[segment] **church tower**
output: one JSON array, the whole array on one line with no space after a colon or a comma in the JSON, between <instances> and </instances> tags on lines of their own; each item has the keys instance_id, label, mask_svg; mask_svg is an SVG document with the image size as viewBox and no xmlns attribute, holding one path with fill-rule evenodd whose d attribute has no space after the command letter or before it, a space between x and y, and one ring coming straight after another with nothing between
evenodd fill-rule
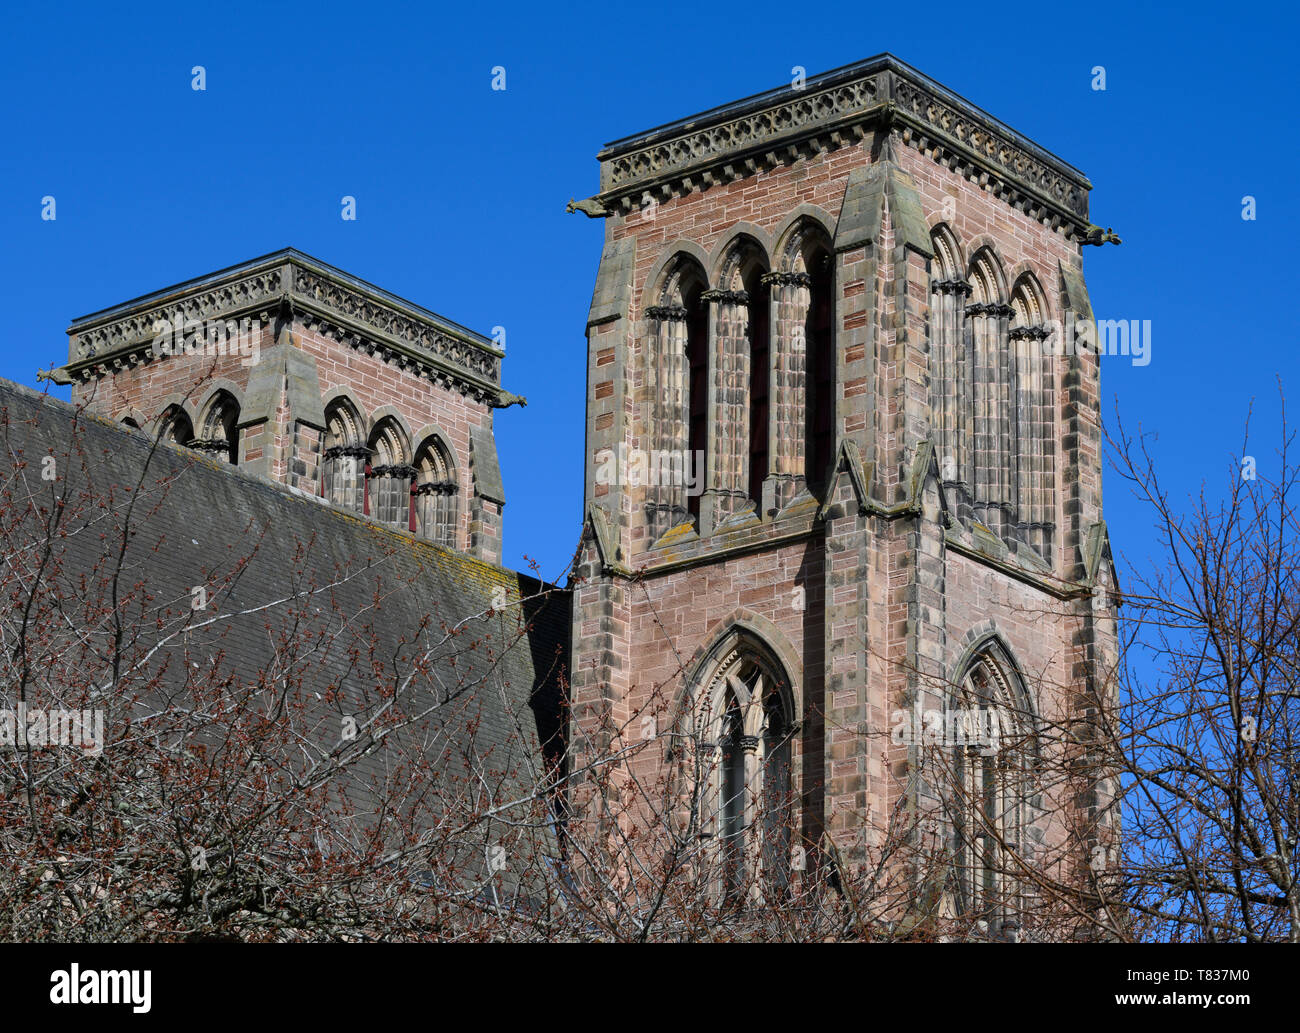
<instances>
[{"instance_id":1,"label":"church tower","mask_svg":"<svg viewBox=\"0 0 1300 1033\"><path fill-rule=\"evenodd\" d=\"M493 427L494 410L524 401L500 387L502 352L490 339L296 250L285 249L77 319L69 329L69 362L46 375L72 387L72 400L88 412L199 452L211 461L232 464L372 521L499 565L504 501Z\"/></svg>"},{"instance_id":2,"label":"church tower","mask_svg":"<svg viewBox=\"0 0 1300 1033\"><path fill-rule=\"evenodd\" d=\"M724 893L759 893L821 863L862 870L894 843L936 847L948 867L928 884L948 915L972 917L988 935L1014 935L1029 904L1005 857L1041 864L1088 857L1109 833L1104 779L1070 784L1061 730L1096 714L1115 655L1110 564L1101 500L1098 354L1074 343L1093 318L1082 274L1082 245L1104 239L1088 219L1089 182L1082 173L895 57L886 54L608 144L600 153L600 192L569 207L604 222L604 245L588 320L585 530L576 571L571 684L571 769L582 775L572 801L577 822L602 836L626 835L639 823L688 830ZM937 735L924 716L944 714Z\"/></svg>"}]
</instances>

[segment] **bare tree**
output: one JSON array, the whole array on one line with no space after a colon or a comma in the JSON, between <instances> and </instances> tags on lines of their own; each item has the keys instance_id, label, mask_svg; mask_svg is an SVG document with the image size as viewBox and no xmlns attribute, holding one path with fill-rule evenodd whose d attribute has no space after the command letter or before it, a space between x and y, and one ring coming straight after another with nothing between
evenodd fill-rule
<instances>
[{"instance_id":1,"label":"bare tree","mask_svg":"<svg viewBox=\"0 0 1300 1033\"><path fill-rule=\"evenodd\" d=\"M1122 773L1123 848L1111 879L1102 884L1107 910L1129 915L1131 927L1111 926L1131 938L1183 941L1300 941L1300 876L1296 853L1300 827L1300 798L1297 794L1300 705L1300 544L1292 501L1297 475L1283 398L1280 443L1272 455L1255 461L1247 434L1218 497L1203 488L1184 513L1172 503L1144 437L1126 435L1121 422L1111 442L1115 470L1152 512L1163 551L1137 570L1124 590L1126 647L1117 676L1124 704L1108 731L1115 748L1109 761Z\"/></svg>"}]
</instances>

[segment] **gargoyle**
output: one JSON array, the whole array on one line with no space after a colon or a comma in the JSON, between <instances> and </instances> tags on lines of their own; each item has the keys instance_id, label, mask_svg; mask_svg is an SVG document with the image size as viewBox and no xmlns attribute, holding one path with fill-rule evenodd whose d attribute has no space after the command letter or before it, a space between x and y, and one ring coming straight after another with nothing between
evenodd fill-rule
<instances>
[{"instance_id":1,"label":"gargoyle","mask_svg":"<svg viewBox=\"0 0 1300 1033\"><path fill-rule=\"evenodd\" d=\"M1112 243L1118 245L1122 243L1121 239L1109 226L1105 229L1091 223L1082 239L1082 244L1089 245L1101 246L1107 243Z\"/></svg>"},{"instance_id":2,"label":"gargoyle","mask_svg":"<svg viewBox=\"0 0 1300 1033\"><path fill-rule=\"evenodd\" d=\"M602 218L613 214L597 198L593 197L580 201L575 201L572 197L566 206L566 213L571 214L576 211L580 211L590 218Z\"/></svg>"}]
</instances>

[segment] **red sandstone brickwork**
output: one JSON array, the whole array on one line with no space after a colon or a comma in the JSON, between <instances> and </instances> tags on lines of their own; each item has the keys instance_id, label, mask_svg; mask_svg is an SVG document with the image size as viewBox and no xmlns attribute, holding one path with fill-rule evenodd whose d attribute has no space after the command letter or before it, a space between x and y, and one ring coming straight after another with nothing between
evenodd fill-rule
<instances>
[{"instance_id":1,"label":"red sandstone brickwork","mask_svg":"<svg viewBox=\"0 0 1300 1033\"><path fill-rule=\"evenodd\" d=\"M457 541L462 549L471 548L471 533L476 554L500 561L500 506L487 502L485 518L474 522L474 488L470 474L470 429L475 426L492 427L492 408L460 393L440 387L323 334L294 323L291 342L315 361L323 399L343 391L360 408L368 432L377 416L396 414L405 426L413 456L426 434L437 430L454 456L460 492ZM238 354L216 355L202 353L163 356L105 377L74 383L73 402L86 403L93 412L119 421L129 417L145 428L171 404L181 405L196 425L204 403L217 388L229 389L242 404L254 365L251 356ZM241 430L241 462L269 459L268 476L312 493L320 493L320 432L297 421L282 400L275 419L267 424L254 424ZM264 325L256 339L256 355L266 355L276 343L271 327Z\"/></svg>"},{"instance_id":2,"label":"red sandstone brickwork","mask_svg":"<svg viewBox=\"0 0 1300 1033\"><path fill-rule=\"evenodd\" d=\"M905 786L909 751L889 744L890 715L919 692L937 692L953 676L971 633L992 623L1020 663L1028 687L1045 714L1064 715L1071 685L1082 677L1079 606L945 546L942 526L915 518L861 517L845 476L837 482L837 511L794 544L780 519L744 533L746 555L728 555L738 535L680 541L653 551L643 488L593 484L590 471L604 447L653 448L654 389L646 370L652 355L646 308L659 303L655 279L667 256L687 243L691 254L707 256L711 288L726 246L738 232L758 232L773 250L800 206L814 206L834 234L850 172L869 163L876 140L862 142L608 218L605 243L635 237L635 269L627 318L589 327L587 498L610 509L622 564L633 569L673 568L632 583L598 567L594 548L587 553L589 582L575 595L575 731L580 733L593 700L618 724L652 706L657 690L675 698L708 641L739 612L753 610L775 623L803 661L804 732L797 764L802 798L848 850L878 835ZM873 492L885 506L906 500L918 445L929 436L930 262L913 250L897 251L888 214L880 238L836 255L837 436L857 441L872 470ZM895 145L892 160L915 181L928 230L945 223L959 241L965 263L983 246L993 249L1005 278L1004 302L1019 275L1031 271L1046 295L1049 319L1062 319L1060 266L1081 271L1079 245L909 146ZM1054 393L1055 527L1050 580L1078 576L1078 530L1100 519L1100 469L1089 436L1071 431L1070 419L1095 429L1098 359L1085 354L1077 360L1077 389L1068 391L1067 359L1056 359ZM646 750L633 765L638 776L653 780L662 754ZM808 611L797 615L784 608L794 587L809 586ZM1071 479L1086 483L1067 508Z\"/></svg>"}]
</instances>

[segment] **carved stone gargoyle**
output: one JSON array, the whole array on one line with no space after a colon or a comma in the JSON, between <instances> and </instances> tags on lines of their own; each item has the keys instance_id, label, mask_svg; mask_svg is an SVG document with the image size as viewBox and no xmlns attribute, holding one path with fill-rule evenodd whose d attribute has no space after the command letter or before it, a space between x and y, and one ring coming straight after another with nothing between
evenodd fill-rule
<instances>
[{"instance_id":1,"label":"carved stone gargoyle","mask_svg":"<svg viewBox=\"0 0 1300 1033\"><path fill-rule=\"evenodd\" d=\"M572 197L566 206L566 213L571 214L577 210L591 218L602 218L613 214L597 198L593 197L580 201L575 201Z\"/></svg>"},{"instance_id":2,"label":"carved stone gargoyle","mask_svg":"<svg viewBox=\"0 0 1300 1033\"><path fill-rule=\"evenodd\" d=\"M1121 238L1109 227L1104 229L1091 223L1082 239L1081 244L1101 246L1107 243L1112 243L1118 245L1122 243Z\"/></svg>"}]
</instances>

